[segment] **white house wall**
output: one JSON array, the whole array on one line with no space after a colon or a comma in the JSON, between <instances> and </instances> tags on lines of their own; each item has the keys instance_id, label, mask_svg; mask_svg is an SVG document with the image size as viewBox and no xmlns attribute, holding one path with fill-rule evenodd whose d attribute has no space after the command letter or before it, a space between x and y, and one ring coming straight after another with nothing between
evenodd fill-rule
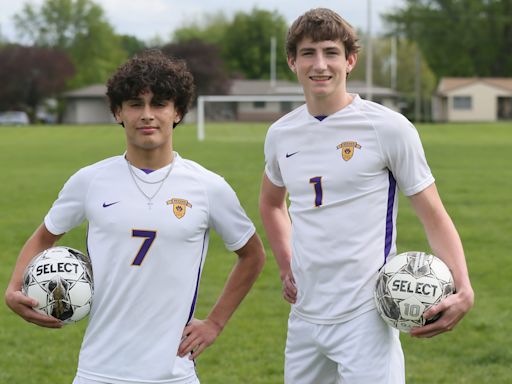
<instances>
[{"instance_id":1,"label":"white house wall","mask_svg":"<svg viewBox=\"0 0 512 384\"><path fill-rule=\"evenodd\" d=\"M457 122L458 121L497 121L497 100L499 96L511 96L512 93L480 82L481 83L474 83L464 87L449 92L447 116L449 121ZM455 96L462 96L460 97L470 96L472 100L472 108L467 110L458 110L453 108L453 101Z\"/></svg>"},{"instance_id":2,"label":"white house wall","mask_svg":"<svg viewBox=\"0 0 512 384\"><path fill-rule=\"evenodd\" d=\"M272 121L276 120L282 116L289 111L283 111L281 108L281 102L266 102L260 107L256 107L254 102L241 102L238 104L237 115L237 119L243 121ZM292 102L289 106L293 107Z\"/></svg>"},{"instance_id":3,"label":"white house wall","mask_svg":"<svg viewBox=\"0 0 512 384\"><path fill-rule=\"evenodd\" d=\"M106 100L102 99L95 99L91 98L87 99L83 98L84 99L77 99L68 101L68 105L64 119L64 123L81 124L100 124L111 123L115 121L107 105Z\"/></svg>"},{"instance_id":4,"label":"white house wall","mask_svg":"<svg viewBox=\"0 0 512 384\"><path fill-rule=\"evenodd\" d=\"M79 123L85 124L108 123L114 121L113 117L107 105L105 100L90 99L92 100L84 100L80 105L77 116Z\"/></svg>"},{"instance_id":5,"label":"white house wall","mask_svg":"<svg viewBox=\"0 0 512 384\"><path fill-rule=\"evenodd\" d=\"M254 102L240 102L239 105L239 112L246 113L271 112L280 112L280 102L265 102L265 103L264 107L259 108L254 106Z\"/></svg>"},{"instance_id":6,"label":"white house wall","mask_svg":"<svg viewBox=\"0 0 512 384\"><path fill-rule=\"evenodd\" d=\"M74 124L76 121L76 113L77 105L75 101L73 100L69 100L66 105L66 106L63 118L63 123L68 124Z\"/></svg>"}]
</instances>

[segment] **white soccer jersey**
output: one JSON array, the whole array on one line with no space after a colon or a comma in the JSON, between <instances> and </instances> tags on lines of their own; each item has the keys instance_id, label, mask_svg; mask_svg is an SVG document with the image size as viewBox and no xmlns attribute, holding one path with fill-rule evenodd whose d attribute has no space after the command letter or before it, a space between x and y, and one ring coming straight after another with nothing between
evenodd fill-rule
<instances>
[{"instance_id":1,"label":"white soccer jersey","mask_svg":"<svg viewBox=\"0 0 512 384\"><path fill-rule=\"evenodd\" d=\"M244 212L234 192L222 178L191 161L183 159L175 152L173 169L161 189L152 200L153 205L149 209L147 199L135 185L124 156L110 158L82 169L68 180L45 219L45 225L53 234L61 234L80 224L83 220L88 220L87 249L92 261L95 289L92 308L79 357L78 375L88 379L112 383L190 383L195 377L194 363L186 358L177 358L177 351L184 327L193 315L200 277L208 246L209 229L213 228L222 238L227 248L232 251L240 249L255 232L255 228ZM148 174L134 167L137 176L148 182L161 180L169 166ZM149 197L155 193L159 184L146 184L137 179L138 184Z\"/></svg>"},{"instance_id":2,"label":"white soccer jersey","mask_svg":"<svg viewBox=\"0 0 512 384\"><path fill-rule=\"evenodd\" d=\"M298 288L297 301L291 308L297 316L314 323L327 324L348 320L374 307L373 292L376 276L388 256L396 252L397 186L407 196L418 193L434 182L416 128L402 116L376 103L363 100L356 94L352 103L321 121L310 115L305 105L296 109L274 123L268 131L265 146L266 175L274 185L287 187L290 201L289 211L292 222L292 271Z\"/></svg>"}]
</instances>

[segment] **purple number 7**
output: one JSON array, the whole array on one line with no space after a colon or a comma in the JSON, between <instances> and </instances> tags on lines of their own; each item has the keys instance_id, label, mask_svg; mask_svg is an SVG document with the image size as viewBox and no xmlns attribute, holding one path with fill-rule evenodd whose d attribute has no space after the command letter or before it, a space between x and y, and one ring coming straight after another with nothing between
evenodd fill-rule
<instances>
[{"instance_id":1,"label":"purple number 7","mask_svg":"<svg viewBox=\"0 0 512 384\"><path fill-rule=\"evenodd\" d=\"M322 183L322 177L312 177L314 178L310 178L309 182L314 185L315 197L315 207L318 207L322 205L323 197L323 193L322 186L321 181Z\"/></svg>"},{"instance_id":2,"label":"purple number 7","mask_svg":"<svg viewBox=\"0 0 512 384\"><path fill-rule=\"evenodd\" d=\"M145 239L131 265L140 266L143 260L148 252L152 244L156 237L156 231L146 230L132 230L132 237L140 237Z\"/></svg>"}]
</instances>

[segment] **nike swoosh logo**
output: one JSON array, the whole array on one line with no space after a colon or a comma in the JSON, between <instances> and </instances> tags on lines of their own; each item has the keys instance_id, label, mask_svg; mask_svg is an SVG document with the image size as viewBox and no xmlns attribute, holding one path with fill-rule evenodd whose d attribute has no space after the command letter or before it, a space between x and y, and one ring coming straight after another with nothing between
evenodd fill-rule
<instances>
[{"instance_id":1,"label":"nike swoosh logo","mask_svg":"<svg viewBox=\"0 0 512 384\"><path fill-rule=\"evenodd\" d=\"M117 202L107 203L104 202L102 206L105 207L103 208L109 207L120 202L121 201L115 201Z\"/></svg>"},{"instance_id":2,"label":"nike swoosh logo","mask_svg":"<svg viewBox=\"0 0 512 384\"><path fill-rule=\"evenodd\" d=\"M300 152L298 151L291 153L286 153L286 158L288 158Z\"/></svg>"}]
</instances>

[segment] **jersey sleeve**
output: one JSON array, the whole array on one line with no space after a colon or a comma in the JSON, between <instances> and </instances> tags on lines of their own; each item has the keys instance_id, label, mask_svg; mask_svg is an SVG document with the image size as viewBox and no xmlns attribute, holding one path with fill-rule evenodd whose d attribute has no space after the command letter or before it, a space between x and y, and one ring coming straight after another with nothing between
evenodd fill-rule
<instances>
[{"instance_id":1,"label":"jersey sleeve","mask_svg":"<svg viewBox=\"0 0 512 384\"><path fill-rule=\"evenodd\" d=\"M432 184L435 180L428 165L423 147L417 130L408 120L401 116L393 123L391 129L387 130L385 134L381 136L381 143L383 152L388 166L397 182L400 189L404 195L410 196L420 192Z\"/></svg>"},{"instance_id":2,"label":"jersey sleeve","mask_svg":"<svg viewBox=\"0 0 512 384\"><path fill-rule=\"evenodd\" d=\"M275 185L279 187L283 187L284 185L278 161L277 152L277 135L275 130L271 127L268 132L266 137L264 146L265 166L265 173L269 180Z\"/></svg>"},{"instance_id":3,"label":"jersey sleeve","mask_svg":"<svg viewBox=\"0 0 512 384\"><path fill-rule=\"evenodd\" d=\"M234 191L226 181L221 176L216 176L212 181L212 188L209 189L208 194L210 211L209 224L221 237L227 249L231 251L235 251L243 247L255 232L255 226L248 217L241 205Z\"/></svg>"},{"instance_id":4,"label":"jersey sleeve","mask_svg":"<svg viewBox=\"0 0 512 384\"><path fill-rule=\"evenodd\" d=\"M81 224L85 219L85 197L88 187L84 176L84 172L79 171L69 178L59 193L58 197L45 217L44 222L48 230L55 235L59 235L67 232L73 228Z\"/></svg>"}]
</instances>

